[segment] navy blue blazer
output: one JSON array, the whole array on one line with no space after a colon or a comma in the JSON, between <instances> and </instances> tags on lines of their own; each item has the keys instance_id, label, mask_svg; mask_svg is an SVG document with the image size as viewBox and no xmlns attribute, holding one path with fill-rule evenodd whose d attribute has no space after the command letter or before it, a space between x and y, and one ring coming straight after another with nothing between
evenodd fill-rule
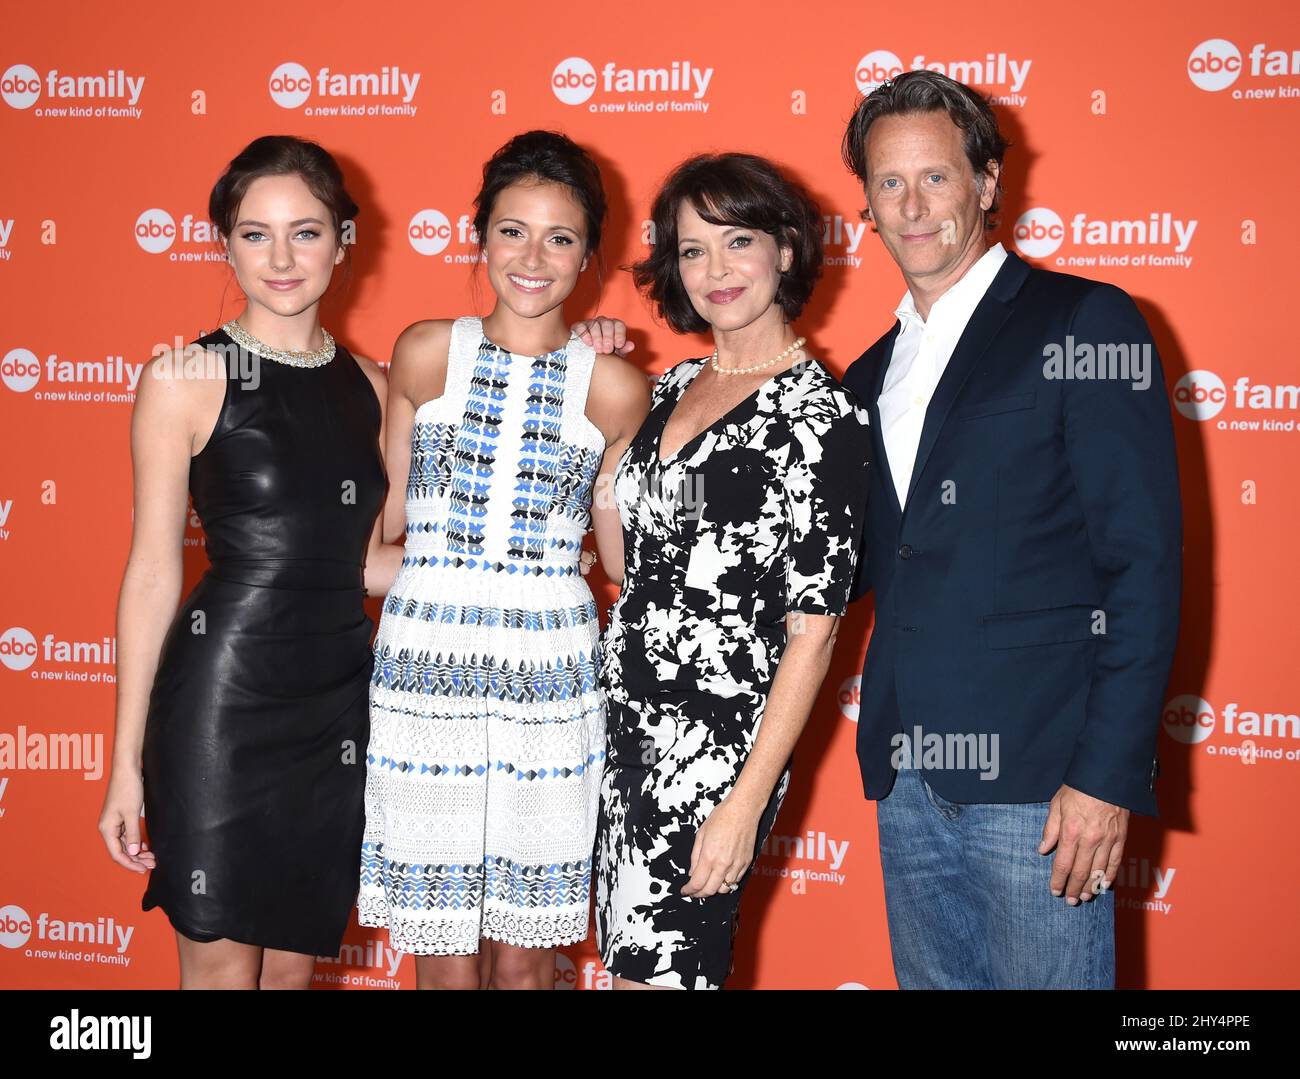
<instances>
[{"instance_id":1,"label":"navy blue blazer","mask_svg":"<svg viewBox=\"0 0 1300 1079\"><path fill-rule=\"evenodd\" d=\"M1046 802L1063 783L1139 813L1155 815L1156 738L1176 640L1181 590L1182 521L1173 431L1163 372L1147 324L1128 294L1112 285L1034 268L1009 252L952 353L926 414L907 499L895 492L882 438L877 404L899 323L851 365L842 382L869 411L873 454L867 514L853 599L874 589L876 617L862 676L857 748L866 797L883 799L893 784L899 732L907 732L927 782L948 801L971 803ZM1062 371L1083 376L1084 346L1120 345L1137 355L1149 345L1148 388L1135 390L1133 380L1061 376L1044 365L1066 349ZM996 745L996 767L975 767L979 736L990 759Z\"/></svg>"}]
</instances>

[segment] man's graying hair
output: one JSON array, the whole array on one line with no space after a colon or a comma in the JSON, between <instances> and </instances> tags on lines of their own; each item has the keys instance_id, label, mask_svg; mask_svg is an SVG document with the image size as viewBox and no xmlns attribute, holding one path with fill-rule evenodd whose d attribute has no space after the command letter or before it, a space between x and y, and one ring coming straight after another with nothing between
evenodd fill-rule
<instances>
[{"instance_id":1,"label":"man's graying hair","mask_svg":"<svg viewBox=\"0 0 1300 1079\"><path fill-rule=\"evenodd\" d=\"M964 151L980 184L989 160L997 162L1000 170L1009 142L1001 135L996 118L986 98L960 82L935 71L917 70L903 73L877 87L859 103L847 127L842 144L842 157L846 166L865 184L866 180L866 138L871 125L880 117L944 111L963 134ZM992 216L1000 207L1003 188L998 180L989 210L985 212L985 229L997 227Z\"/></svg>"}]
</instances>

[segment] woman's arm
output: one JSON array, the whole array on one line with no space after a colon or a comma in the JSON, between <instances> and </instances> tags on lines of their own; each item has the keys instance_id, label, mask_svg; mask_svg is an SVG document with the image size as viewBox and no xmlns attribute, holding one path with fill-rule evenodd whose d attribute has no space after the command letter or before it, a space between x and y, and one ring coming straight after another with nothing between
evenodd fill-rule
<instances>
[{"instance_id":1,"label":"woman's arm","mask_svg":"<svg viewBox=\"0 0 1300 1079\"><path fill-rule=\"evenodd\" d=\"M369 539L364 564L363 582L367 595L384 594L388 590L401 560L403 549L400 545L383 544L383 533L392 487L391 475L388 482L384 505L376 516ZM382 369L374 362L361 356L354 356L360 368L370 381L380 407L381 417L378 440L382 455L387 463L386 440L389 388L387 379Z\"/></svg>"},{"instance_id":2,"label":"woman's arm","mask_svg":"<svg viewBox=\"0 0 1300 1079\"><path fill-rule=\"evenodd\" d=\"M808 720L831 660L840 616L790 612L786 617L787 643L775 675L753 747L734 786L697 832L690 870L692 876L681 892L688 897L713 895L724 881L735 882L746 872L753 857L758 825L764 810Z\"/></svg>"},{"instance_id":3,"label":"woman's arm","mask_svg":"<svg viewBox=\"0 0 1300 1079\"><path fill-rule=\"evenodd\" d=\"M410 441L417 407L443 395L445 385L451 320L424 320L407 327L396 341L386 380L386 390L379 390L383 416L380 439L388 478L388 489L384 506L367 554L364 585L368 596L383 596L390 590L404 554L405 504L410 465Z\"/></svg>"},{"instance_id":4,"label":"woman's arm","mask_svg":"<svg viewBox=\"0 0 1300 1079\"><path fill-rule=\"evenodd\" d=\"M786 553L786 645L772 684L754 745L735 785L698 831L686 895L711 895L723 881L736 881L753 859L758 822L803 728L829 666L840 616L846 609L853 581L867 499L867 417L841 390L811 399L791 425L790 457L783 477L783 513L789 537Z\"/></svg>"},{"instance_id":5,"label":"woman's arm","mask_svg":"<svg viewBox=\"0 0 1300 1079\"><path fill-rule=\"evenodd\" d=\"M588 393L587 415L606 438L606 447L592 493L592 523L597 551L606 577L615 584L621 586L624 572L623 534L613 487L616 467L631 440L640 428L649 410L650 392L648 379L640 370L615 355L597 355Z\"/></svg>"},{"instance_id":6,"label":"woman's arm","mask_svg":"<svg viewBox=\"0 0 1300 1079\"><path fill-rule=\"evenodd\" d=\"M109 784L98 827L110 856L126 868L142 873L154 866L154 855L141 843L140 814L143 801L142 750L149 700L164 641L180 597L183 575L183 538L188 502L188 477L196 432L195 415L210 416L219 413L226 377L207 379L181 375L183 356L169 351L148 363L138 388L131 421L134 514L130 550L119 594L117 613L116 716Z\"/></svg>"}]
</instances>

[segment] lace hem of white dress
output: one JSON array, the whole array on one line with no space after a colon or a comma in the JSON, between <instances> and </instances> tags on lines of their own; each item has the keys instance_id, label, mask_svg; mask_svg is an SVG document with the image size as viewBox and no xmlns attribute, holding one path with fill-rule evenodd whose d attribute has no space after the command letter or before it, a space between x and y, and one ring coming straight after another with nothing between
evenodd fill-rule
<instances>
[{"instance_id":1,"label":"lace hem of white dress","mask_svg":"<svg viewBox=\"0 0 1300 1079\"><path fill-rule=\"evenodd\" d=\"M546 948L570 945L586 939L589 932L588 907L534 913L488 906L482 911L466 910L458 917L439 916L432 918L408 917L392 909L382 895L369 897L358 896L358 923L364 927L389 929L391 949L414 955L470 955L478 953L480 937L521 947Z\"/></svg>"}]
</instances>

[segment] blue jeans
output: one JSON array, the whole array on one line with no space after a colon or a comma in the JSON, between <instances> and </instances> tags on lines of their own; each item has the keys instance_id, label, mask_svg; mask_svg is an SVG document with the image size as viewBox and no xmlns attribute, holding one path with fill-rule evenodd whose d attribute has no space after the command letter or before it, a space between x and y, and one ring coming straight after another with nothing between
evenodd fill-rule
<instances>
[{"instance_id":1,"label":"blue jeans","mask_svg":"<svg viewBox=\"0 0 1300 1079\"><path fill-rule=\"evenodd\" d=\"M903 767L887 797L878 802L878 822L888 921L895 972L900 988L990 989L995 988L1114 989L1114 895L1109 889L1074 907L1049 892L1055 850L1045 856L1037 853L1050 803L956 804L937 795L914 768Z\"/></svg>"}]
</instances>

